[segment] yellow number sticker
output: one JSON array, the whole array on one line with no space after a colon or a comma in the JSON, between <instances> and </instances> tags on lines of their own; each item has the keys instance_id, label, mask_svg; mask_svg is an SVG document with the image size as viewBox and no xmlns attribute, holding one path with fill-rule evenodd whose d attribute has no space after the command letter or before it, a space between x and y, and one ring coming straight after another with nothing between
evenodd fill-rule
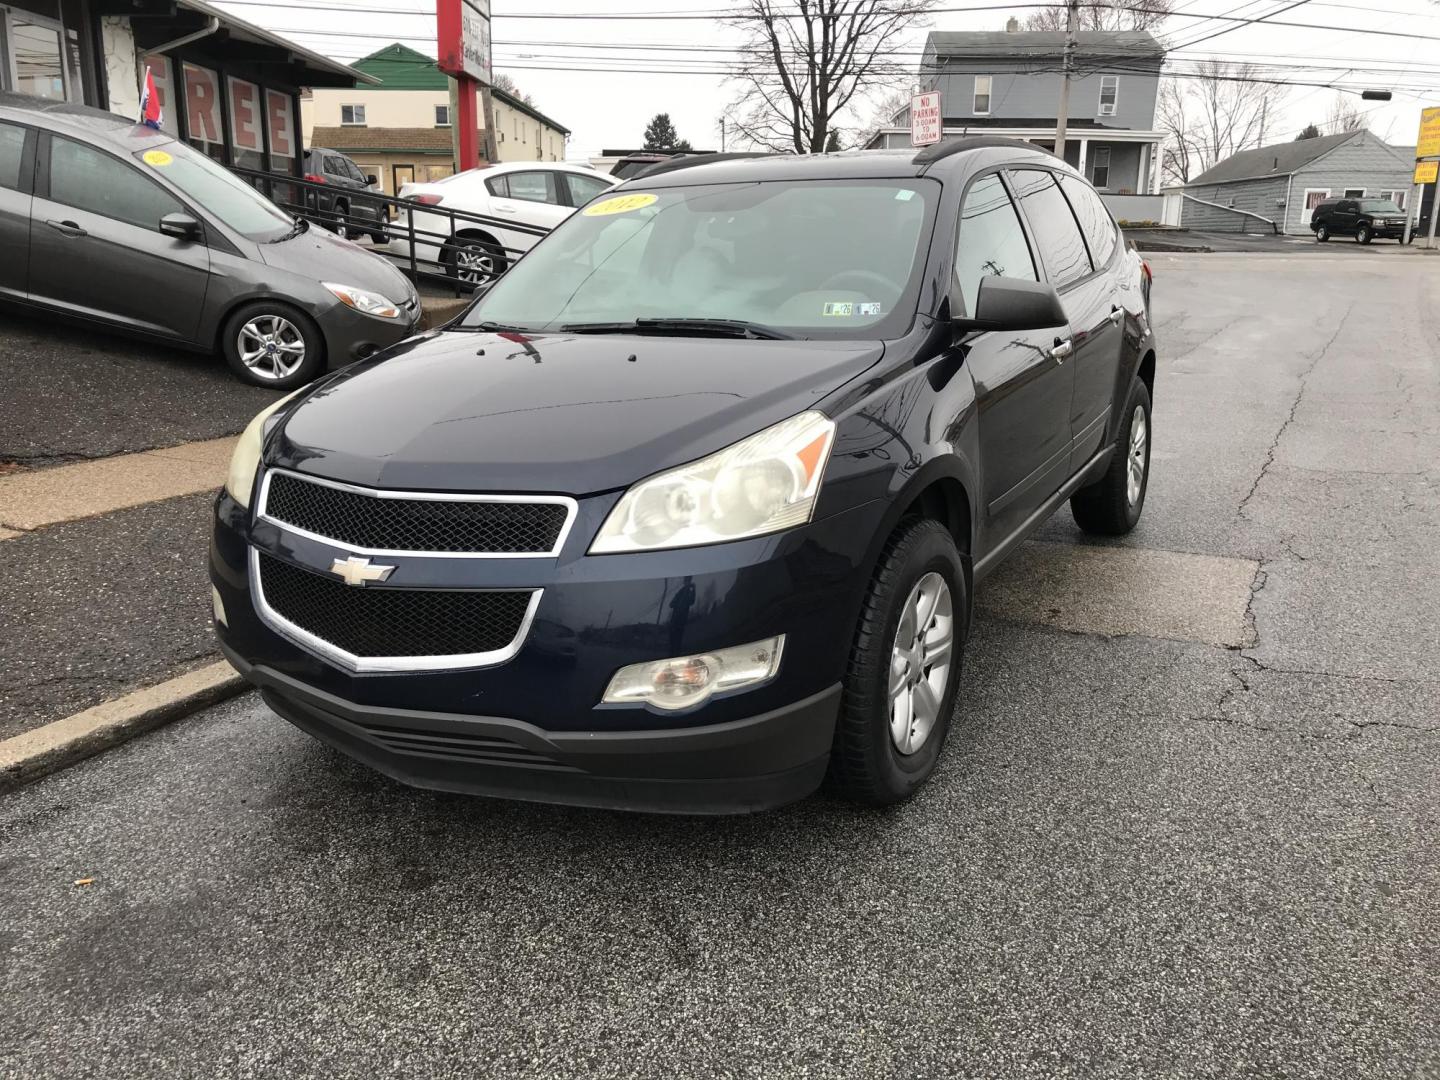
<instances>
[{"instance_id":1,"label":"yellow number sticker","mask_svg":"<svg viewBox=\"0 0 1440 1080\"><path fill-rule=\"evenodd\" d=\"M658 195L647 193L636 193L606 199L586 207L583 211L584 216L604 216L625 213L651 205L657 201Z\"/></svg>"},{"instance_id":2,"label":"yellow number sticker","mask_svg":"<svg viewBox=\"0 0 1440 1080\"><path fill-rule=\"evenodd\" d=\"M170 165L173 161L173 156L163 150L149 150L143 154L142 159L145 163L153 167L164 167Z\"/></svg>"}]
</instances>

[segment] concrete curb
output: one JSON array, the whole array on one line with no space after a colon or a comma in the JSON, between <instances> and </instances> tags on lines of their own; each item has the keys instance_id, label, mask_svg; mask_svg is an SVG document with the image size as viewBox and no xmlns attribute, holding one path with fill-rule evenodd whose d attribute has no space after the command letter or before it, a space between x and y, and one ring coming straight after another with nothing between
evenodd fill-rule
<instances>
[{"instance_id":1,"label":"concrete curb","mask_svg":"<svg viewBox=\"0 0 1440 1080\"><path fill-rule=\"evenodd\" d=\"M13 790L29 782L69 766L138 735L239 694L249 685L223 660L154 686L148 687L0 742L0 793Z\"/></svg>"}]
</instances>

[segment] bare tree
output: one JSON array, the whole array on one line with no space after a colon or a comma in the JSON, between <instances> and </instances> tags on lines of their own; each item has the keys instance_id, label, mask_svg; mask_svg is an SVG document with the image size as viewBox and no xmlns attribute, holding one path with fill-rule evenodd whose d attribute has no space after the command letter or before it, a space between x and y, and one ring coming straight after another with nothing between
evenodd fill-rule
<instances>
[{"instance_id":1,"label":"bare tree","mask_svg":"<svg viewBox=\"0 0 1440 1080\"><path fill-rule=\"evenodd\" d=\"M817 153L823 151L835 121L858 94L903 85L915 76L896 55L909 29L922 24L924 13L936 0L740 0L734 23L747 34L733 78L742 89L729 110L729 120L740 138L758 147L778 152Z\"/></svg>"},{"instance_id":2,"label":"bare tree","mask_svg":"<svg viewBox=\"0 0 1440 1080\"><path fill-rule=\"evenodd\" d=\"M865 148L882 129L893 126L896 116L909 104L910 94L905 90L892 90L876 100L871 112L869 123L857 129L854 147Z\"/></svg>"},{"instance_id":3,"label":"bare tree","mask_svg":"<svg viewBox=\"0 0 1440 1080\"><path fill-rule=\"evenodd\" d=\"M1103 3L1084 3L1079 7L1078 29L1114 31L1123 30L1146 30L1162 22L1174 8L1174 0L1148 0L1143 5L1127 6ZM1041 9L1026 16L1022 25L1027 30L1063 31L1067 29L1067 10L1062 6Z\"/></svg>"},{"instance_id":4,"label":"bare tree","mask_svg":"<svg viewBox=\"0 0 1440 1080\"><path fill-rule=\"evenodd\" d=\"M1203 60L1189 77L1162 80L1157 103L1157 124L1167 135L1162 156L1162 173L1165 183L1182 184L1235 153L1262 145L1267 137L1267 125L1274 127L1285 89L1265 80L1252 66Z\"/></svg>"},{"instance_id":5,"label":"bare tree","mask_svg":"<svg viewBox=\"0 0 1440 1080\"><path fill-rule=\"evenodd\" d=\"M492 85L496 88L525 103L534 106L531 96L520 89L510 75L502 73L496 75Z\"/></svg>"},{"instance_id":6,"label":"bare tree","mask_svg":"<svg viewBox=\"0 0 1440 1080\"><path fill-rule=\"evenodd\" d=\"M1334 98L1326 121L1323 127L1327 134L1336 134L1364 129L1368 127L1368 120L1363 110L1357 106L1350 96L1337 92Z\"/></svg>"}]
</instances>

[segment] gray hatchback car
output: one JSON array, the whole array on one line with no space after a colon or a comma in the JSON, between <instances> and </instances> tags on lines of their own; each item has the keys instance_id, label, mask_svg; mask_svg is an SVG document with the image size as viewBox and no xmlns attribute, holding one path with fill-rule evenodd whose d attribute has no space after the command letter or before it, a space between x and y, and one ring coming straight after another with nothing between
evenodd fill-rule
<instances>
[{"instance_id":1,"label":"gray hatchback car","mask_svg":"<svg viewBox=\"0 0 1440 1080\"><path fill-rule=\"evenodd\" d=\"M416 290L398 269L384 258L290 216L222 165L163 133L100 110L0 92L0 299L78 318L174 345L221 353L240 379L278 389L302 385L334 365L366 357L411 335L421 314Z\"/></svg>"}]
</instances>

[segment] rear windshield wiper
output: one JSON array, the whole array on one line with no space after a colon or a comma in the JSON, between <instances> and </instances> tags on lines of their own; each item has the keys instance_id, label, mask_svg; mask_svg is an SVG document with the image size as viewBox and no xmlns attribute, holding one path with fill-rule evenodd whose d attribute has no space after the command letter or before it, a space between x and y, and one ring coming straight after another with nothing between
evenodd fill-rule
<instances>
[{"instance_id":1,"label":"rear windshield wiper","mask_svg":"<svg viewBox=\"0 0 1440 1080\"><path fill-rule=\"evenodd\" d=\"M776 340L793 340L793 335L764 325L743 320L676 317L658 318L639 318L629 322L563 324L560 329L565 332L603 334L676 332L704 336L718 336Z\"/></svg>"}]
</instances>

